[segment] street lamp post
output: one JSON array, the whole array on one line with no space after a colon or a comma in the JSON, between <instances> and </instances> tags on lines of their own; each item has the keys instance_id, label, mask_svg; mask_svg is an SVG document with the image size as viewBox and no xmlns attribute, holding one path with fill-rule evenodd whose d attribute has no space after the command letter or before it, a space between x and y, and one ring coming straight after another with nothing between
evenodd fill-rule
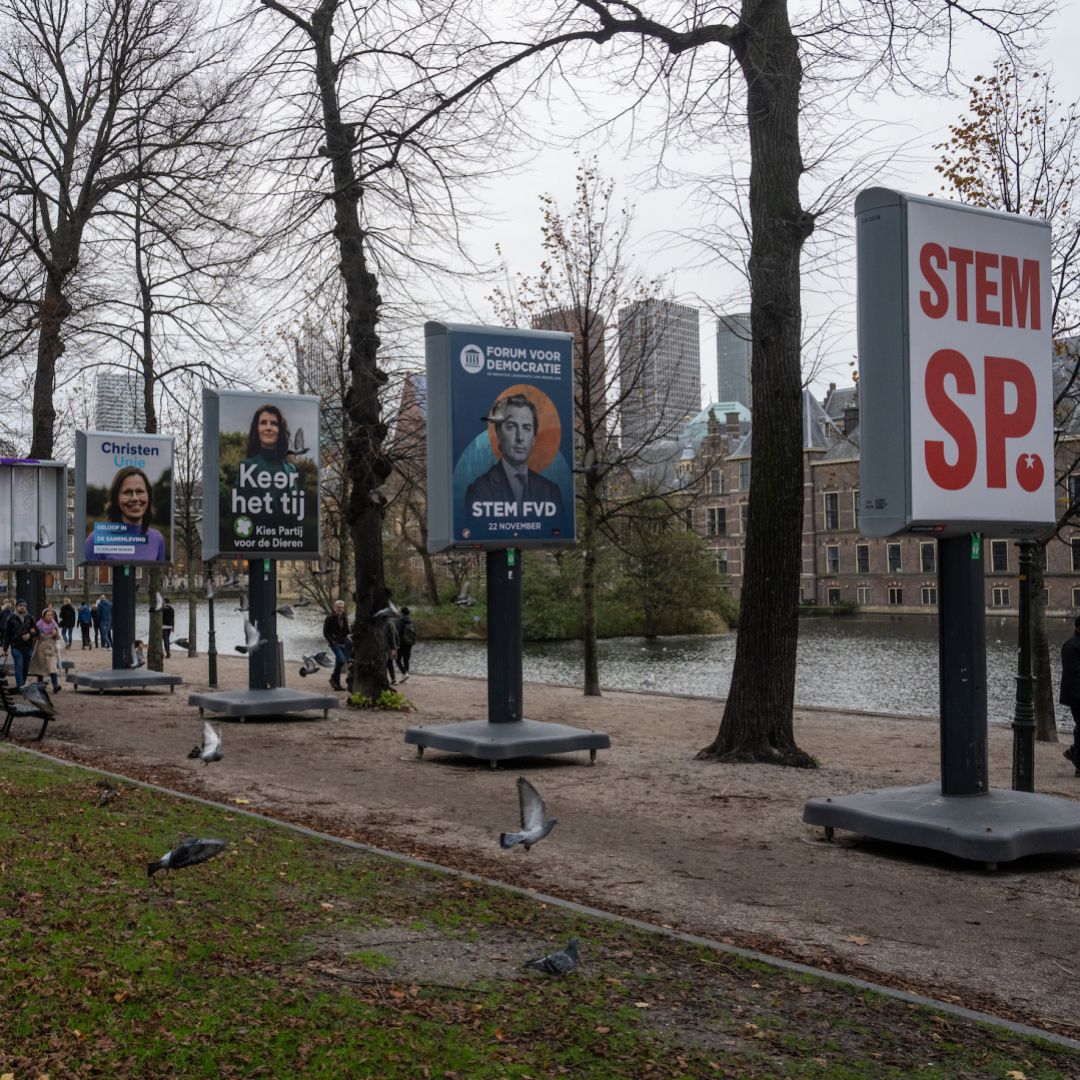
<instances>
[{"instance_id":1,"label":"street lamp post","mask_svg":"<svg viewBox=\"0 0 1080 1080\"><path fill-rule=\"evenodd\" d=\"M1034 792L1034 765L1035 721L1034 692L1031 661L1031 586L1030 579L1034 541L1022 540L1017 543L1019 553L1018 600L1019 604L1018 619L1019 643L1015 709L1013 723L1012 789L1017 791Z\"/></svg>"},{"instance_id":2,"label":"street lamp post","mask_svg":"<svg viewBox=\"0 0 1080 1080\"><path fill-rule=\"evenodd\" d=\"M211 689L218 689L217 672L217 656L214 615L214 597L213 564L207 561L206 570L208 609L208 647L207 651L208 665L208 682Z\"/></svg>"}]
</instances>

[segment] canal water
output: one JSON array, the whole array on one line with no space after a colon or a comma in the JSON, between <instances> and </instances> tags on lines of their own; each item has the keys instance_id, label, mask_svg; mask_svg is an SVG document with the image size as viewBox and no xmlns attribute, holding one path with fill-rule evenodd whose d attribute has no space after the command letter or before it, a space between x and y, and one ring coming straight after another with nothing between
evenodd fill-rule
<instances>
[{"instance_id":1,"label":"canal water","mask_svg":"<svg viewBox=\"0 0 1080 1080\"><path fill-rule=\"evenodd\" d=\"M811 618L800 621L795 700L798 704L876 712L936 716L938 712L937 653L937 623L934 617L870 615L846 618ZM674 693L725 697L730 683L736 638L734 633L725 636L609 639L599 642L602 688ZM1017 620L994 617L987 620L988 711L991 722L1009 722L1013 716L1017 654ZM486 672L486 644L482 641L421 641L413 649L413 668L418 673L483 676ZM523 662L525 681L582 685L580 641L526 643ZM295 620L278 619L278 632L289 662L324 645L321 638L322 612L314 607L297 610ZM219 652L236 655L233 647L242 642L242 613L236 611L236 600L228 597L215 602L216 645ZM1051 655L1055 695L1058 686L1060 643L1073 632L1071 619L1050 620ZM201 601L197 606L199 652L206 649L207 605ZM186 637L187 603L177 602L177 637ZM1058 705L1061 726L1072 727L1069 711Z\"/></svg>"}]
</instances>

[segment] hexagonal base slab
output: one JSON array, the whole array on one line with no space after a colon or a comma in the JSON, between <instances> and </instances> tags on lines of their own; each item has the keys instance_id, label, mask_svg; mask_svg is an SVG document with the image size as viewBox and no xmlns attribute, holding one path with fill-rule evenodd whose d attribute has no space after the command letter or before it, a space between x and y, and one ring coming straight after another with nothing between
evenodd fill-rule
<instances>
[{"instance_id":1,"label":"hexagonal base slab","mask_svg":"<svg viewBox=\"0 0 1080 1080\"><path fill-rule=\"evenodd\" d=\"M810 799L804 807L803 821L812 825L849 830L872 838L936 850L962 858L990 863L1007 862L1027 855L1066 852L1080 849L1080 802L1042 794L991 788L984 796L943 796L938 783Z\"/></svg>"},{"instance_id":2,"label":"hexagonal base slab","mask_svg":"<svg viewBox=\"0 0 1080 1080\"><path fill-rule=\"evenodd\" d=\"M519 721L494 723L486 720L469 721L428 727L409 727L405 734L405 743L416 745L421 752L427 747L463 754L474 758L493 762L517 758L589 750L595 757L595 750L610 748L610 740L608 734L575 728L566 725L523 719Z\"/></svg>"},{"instance_id":3,"label":"hexagonal base slab","mask_svg":"<svg viewBox=\"0 0 1080 1080\"><path fill-rule=\"evenodd\" d=\"M205 710L243 719L248 716L275 716L315 709L323 710L323 718L327 717L329 708L339 706L340 700L333 695L285 688L245 689L189 694L188 704L198 706L201 717ZM309 716L297 719L311 719Z\"/></svg>"}]
</instances>

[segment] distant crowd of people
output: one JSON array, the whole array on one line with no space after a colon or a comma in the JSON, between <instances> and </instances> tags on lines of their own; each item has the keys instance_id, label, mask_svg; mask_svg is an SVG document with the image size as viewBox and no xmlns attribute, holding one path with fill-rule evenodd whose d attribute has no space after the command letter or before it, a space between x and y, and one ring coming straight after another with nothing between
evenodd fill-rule
<instances>
[{"instance_id":1,"label":"distant crowd of people","mask_svg":"<svg viewBox=\"0 0 1080 1080\"><path fill-rule=\"evenodd\" d=\"M391 685L397 685L399 673L402 684L410 677L411 653L418 636L416 626L408 607L404 607L389 614L383 615L380 621L386 649L388 678ZM335 602L333 610L323 622L323 635L335 657L335 665L330 678L330 686L336 690L348 689L341 683L341 674L347 667L352 655L352 637L344 601L339 599Z\"/></svg>"}]
</instances>

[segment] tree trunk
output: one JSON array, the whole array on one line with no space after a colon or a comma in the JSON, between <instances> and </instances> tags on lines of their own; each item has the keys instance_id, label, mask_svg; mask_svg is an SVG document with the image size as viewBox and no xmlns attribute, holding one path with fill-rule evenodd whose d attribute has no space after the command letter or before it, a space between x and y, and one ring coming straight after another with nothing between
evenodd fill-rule
<instances>
[{"instance_id":1,"label":"tree trunk","mask_svg":"<svg viewBox=\"0 0 1080 1080\"><path fill-rule=\"evenodd\" d=\"M793 719L803 504L800 252L813 227L812 217L801 209L798 186L802 168L798 125L801 64L783 0L745 0L740 28L731 44L746 80L748 124L751 148L750 203L752 234L749 267L752 301L753 462L737 646L730 689L717 738L698 754L699 758L772 762L807 767L814 763L794 742Z\"/></svg>"},{"instance_id":2,"label":"tree trunk","mask_svg":"<svg viewBox=\"0 0 1080 1080\"><path fill-rule=\"evenodd\" d=\"M432 606L437 606L439 602L438 584L435 572L434 558L426 549L419 553L424 567L425 584L429 600Z\"/></svg>"},{"instance_id":3,"label":"tree trunk","mask_svg":"<svg viewBox=\"0 0 1080 1080\"><path fill-rule=\"evenodd\" d=\"M1050 647L1047 634L1044 578L1042 561L1046 547L1046 541L1036 541L1033 549L1030 582L1031 593L1030 606L1032 629L1032 672L1034 676L1034 696L1036 727L1036 737L1037 741L1058 742L1054 690L1050 664Z\"/></svg>"},{"instance_id":4,"label":"tree trunk","mask_svg":"<svg viewBox=\"0 0 1080 1080\"><path fill-rule=\"evenodd\" d=\"M389 599L384 583L382 529L384 511L371 497L391 473L391 462L382 447L388 430L380 415L380 394L388 376L377 367L379 340L377 329L381 300L375 275L369 270L364 247L365 239L358 212L361 185L354 168L352 129L342 122L338 94L338 67L333 58L332 23L340 0L321 0L311 17L311 33L315 56L315 73L321 101L325 146L319 150L330 159L333 186L332 201L342 280L345 288L350 382L345 400L349 426L346 442L346 464L349 487L347 505L356 581L350 690L374 700L388 687L385 635L372 617Z\"/></svg>"},{"instance_id":5,"label":"tree trunk","mask_svg":"<svg viewBox=\"0 0 1080 1080\"><path fill-rule=\"evenodd\" d=\"M582 506L583 514L581 545L583 552L582 587L582 621L584 696L601 696L598 666L598 652L596 610L596 519L599 509L595 474L586 473Z\"/></svg>"}]
</instances>

